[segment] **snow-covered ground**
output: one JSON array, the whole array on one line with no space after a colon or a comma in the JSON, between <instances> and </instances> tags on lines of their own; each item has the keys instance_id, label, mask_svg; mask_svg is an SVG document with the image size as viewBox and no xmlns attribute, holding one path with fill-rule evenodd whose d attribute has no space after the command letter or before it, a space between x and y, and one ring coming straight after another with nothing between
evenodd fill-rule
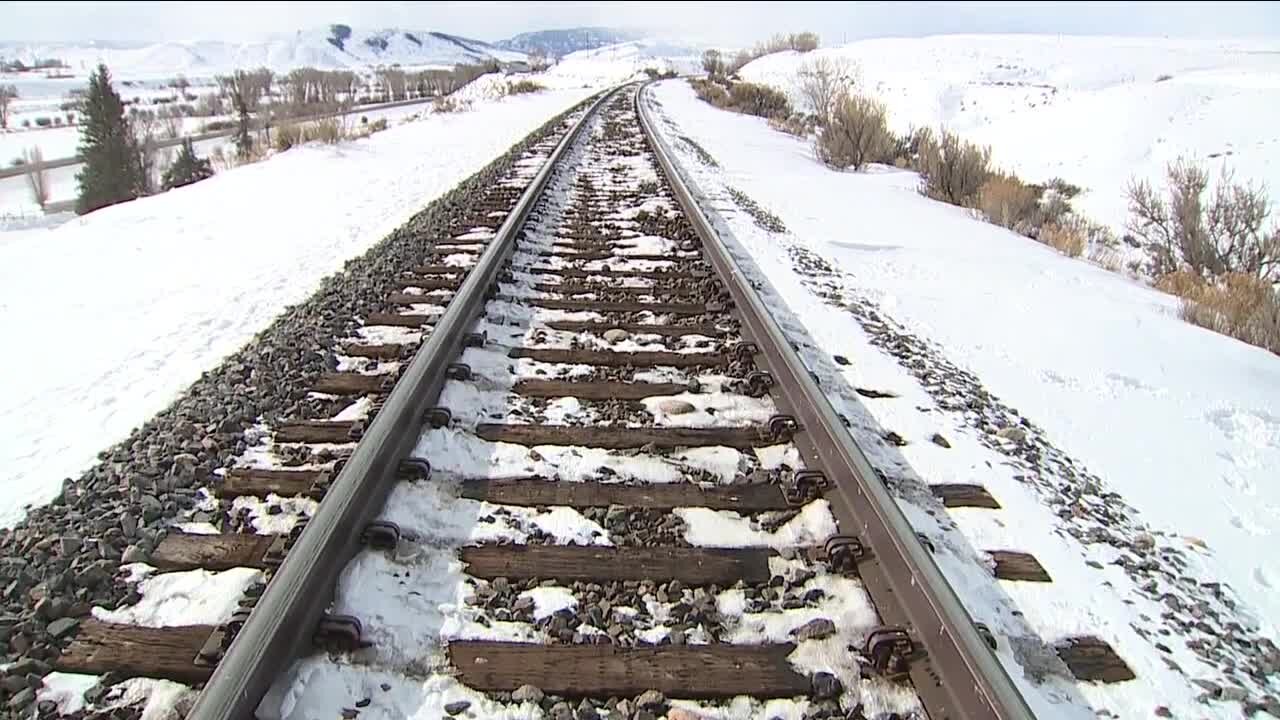
<instances>
[{"instance_id":1,"label":"snow-covered ground","mask_svg":"<svg viewBox=\"0 0 1280 720\"><path fill-rule=\"evenodd\" d=\"M23 352L6 352L0 368L0 464L4 469L0 506L0 522L9 525L22 516L24 504L46 502L58 493L62 479L89 467L97 453L163 408L187 385L266 326L287 306L308 297L323 279L549 118L590 94L589 89L575 89L518 96L476 105L469 113L433 115L363 139L334 146L308 145L259 163L223 172L196 185L102 210L55 227L0 232L0 335L41 351L39 363Z\"/></svg>"},{"instance_id":2,"label":"snow-covered ground","mask_svg":"<svg viewBox=\"0 0 1280 720\"><path fill-rule=\"evenodd\" d=\"M1268 182L1273 198L1280 202L1280 136L1270 110L1280 105L1280 44L1264 42L1108 37L1012 35L959 35L867 40L805 54L786 52L763 57L741 69L742 78L792 89L798 68L813 58L843 58L860 64L865 90L887 104L892 127L902 133L912 126L945 126L974 141L991 146L996 163L1035 183L1058 175L1086 189L1074 204L1088 216L1119 229L1126 215L1124 188L1131 175L1160 181L1166 163L1184 153L1215 168L1223 162L1236 170L1237 178Z\"/></svg>"},{"instance_id":3,"label":"snow-covered ground","mask_svg":"<svg viewBox=\"0 0 1280 720\"><path fill-rule=\"evenodd\" d=\"M1062 522L1005 454L980 444L964 413L942 409L909 372L873 344L854 316L814 295L793 265L788 245L822 257L842 272L843 293L875 302L882 312L981 380L986 389L1043 429L1048 440L1093 472L1151 528L1153 546L1178 548L1197 576L1227 583L1263 636L1276 638L1280 560L1266 550L1280 537L1280 491L1272 475L1280 463L1280 357L1179 321L1174 299L918 195L915 174L878 166L861 174L832 172L816 163L806 142L769 129L764 120L714 109L697 99L684 81L666 81L653 91L670 123L663 126L697 182L727 219L729 227L822 352L847 358L851 364L838 368L851 385L892 391L898 398L863 401L877 422L908 440L901 453L928 483L973 482L986 486L1005 508L998 512L959 509L950 515L976 548L1011 548L1033 553L1055 578L1052 584L1001 583L1029 622L1046 641L1077 634L1096 634L1114 645L1139 676L1138 682L1080 686L1090 704L1127 717L1148 717L1158 705L1173 708L1174 717L1237 717L1240 704L1198 705L1201 688L1188 680L1215 675L1176 638L1164 638L1173 655L1164 655L1134 629L1169 609L1139 593L1113 561L1122 554L1107 544L1082 545L1061 531ZM725 190L731 185L783 220L789 232L780 235L760 229ZM704 166L679 136L690 137L718 161L719 167ZM929 441L936 431L949 440L949 449ZM1166 667L1165 658L1178 662L1185 676Z\"/></svg>"},{"instance_id":4,"label":"snow-covered ground","mask_svg":"<svg viewBox=\"0 0 1280 720\"><path fill-rule=\"evenodd\" d=\"M0 134L0 158L17 157L34 145L40 147L46 160L59 159L76 155L81 130L77 127ZM43 215L31 192L28 179L24 176L0 179L0 228L29 223ZM414 116L429 112L430 103L380 108L357 109L343 119L349 129L357 130L365 119L371 123L383 119L393 126ZM54 203L73 200L77 191L77 175L81 168L77 165L47 170L50 201ZM207 157L216 151L221 151L225 157L231 157L235 151L233 137L226 136L193 143L198 156ZM203 131L203 125L215 118L185 118L184 133L198 133ZM159 151L162 166L171 161L179 148L169 147ZM469 86L477 83L486 84L502 77L497 74L481 76L459 92L471 92ZM476 100L492 100L502 96L489 93L475 96Z\"/></svg>"},{"instance_id":5,"label":"snow-covered ground","mask_svg":"<svg viewBox=\"0 0 1280 720\"><path fill-rule=\"evenodd\" d=\"M539 81L550 87L577 87L587 84L591 85L614 84L642 75L647 67L661 72L674 71L680 73L694 72L701 66L700 58L687 56L687 50L666 45L656 40L649 39L621 43L590 50L584 50L568 54L546 72Z\"/></svg>"}]
</instances>

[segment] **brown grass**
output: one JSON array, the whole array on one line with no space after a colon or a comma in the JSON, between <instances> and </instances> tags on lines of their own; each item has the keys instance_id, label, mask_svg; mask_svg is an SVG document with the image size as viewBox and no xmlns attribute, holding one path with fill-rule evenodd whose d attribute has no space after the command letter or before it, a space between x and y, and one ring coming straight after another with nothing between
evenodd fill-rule
<instances>
[{"instance_id":1,"label":"brown grass","mask_svg":"<svg viewBox=\"0 0 1280 720\"><path fill-rule=\"evenodd\" d=\"M1187 322L1268 350L1280 355L1280 296L1269 282L1245 273L1230 273L1214 283L1205 282L1192 271L1183 270L1161 276L1156 283L1157 288L1181 298L1180 317Z\"/></svg>"},{"instance_id":2,"label":"brown grass","mask_svg":"<svg viewBox=\"0 0 1280 720\"><path fill-rule=\"evenodd\" d=\"M1072 257L1080 257L1087 246L1087 241L1085 235L1077 226L1069 225L1050 224L1041 228L1039 240L1053 247L1065 255Z\"/></svg>"},{"instance_id":3,"label":"brown grass","mask_svg":"<svg viewBox=\"0 0 1280 720\"><path fill-rule=\"evenodd\" d=\"M1027 185L1013 175L997 174L990 177L982 186L978 193L977 207L987 218L991 222L1009 229L1026 234L1037 208L1039 198L1036 189Z\"/></svg>"}]
</instances>

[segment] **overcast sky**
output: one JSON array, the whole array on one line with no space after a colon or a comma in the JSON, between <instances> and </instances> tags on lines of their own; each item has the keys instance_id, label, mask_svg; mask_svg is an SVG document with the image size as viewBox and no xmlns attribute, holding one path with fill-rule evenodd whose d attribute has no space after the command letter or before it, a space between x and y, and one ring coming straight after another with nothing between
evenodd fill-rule
<instances>
[{"instance_id":1,"label":"overcast sky","mask_svg":"<svg viewBox=\"0 0 1280 720\"><path fill-rule=\"evenodd\" d=\"M549 3L527 2L205 2L0 2L0 40L145 42L203 40L253 40L268 34L341 23L357 26L436 30L492 41L525 31L587 25L639 28L686 40L728 44L749 44L776 31L814 30L828 45L861 38L967 32L1015 32L1195 36L1218 35L1280 36L1280 3L1117 3L1054 2L1038 3L959 2L884 3L880 2L733 2L711 3L610 2Z\"/></svg>"}]
</instances>

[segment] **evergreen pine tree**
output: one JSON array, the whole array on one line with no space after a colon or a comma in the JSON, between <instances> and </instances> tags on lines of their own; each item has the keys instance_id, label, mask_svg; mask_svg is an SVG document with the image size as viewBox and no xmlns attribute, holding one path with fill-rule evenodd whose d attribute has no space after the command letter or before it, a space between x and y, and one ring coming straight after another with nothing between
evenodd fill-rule
<instances>
[{"instance_id":1,"label":"evergreen pine tree","mask_svg":"<svg viewBox=\"0 0 1280 720\"><path fill-rule=\"evenodd\" d=\"M238 91L232 94L232 101L237 114L237 132L235 138L235 143L239 157L244 161L252 156L253 142L249 132L250 119L248 105L241 93L243 91Z\"/></svg>"},{"instance_id":2,"label":"evergreen pine tree","mask_svg":"<svg viewBox=\"0 0 1280 720\"><path fill-rule=\"evenodd\" d=\"M196 156L190 138L186 138L173 164L165 171L162 182L163 189L167 190L188 185L206 179L214 174L210 161Z\"/></svg>"},{"instance_id":3,"label":"evergreen pine tree","mask_svg":"<svg viewBox=\"0 0 1280 720\"><path fill-rule=\"evenodd\" d=\"M76 206L77 213L82 214L110 205L134 199L142 193L143 181L137 145L125 115L123 102L112 86L109 73L105 65L99 65L97 71L91 75L88 91L81 103L82 134L78 153L84 160L81 171L77 175L79 189Z\"/></svg>"}]
</instances>

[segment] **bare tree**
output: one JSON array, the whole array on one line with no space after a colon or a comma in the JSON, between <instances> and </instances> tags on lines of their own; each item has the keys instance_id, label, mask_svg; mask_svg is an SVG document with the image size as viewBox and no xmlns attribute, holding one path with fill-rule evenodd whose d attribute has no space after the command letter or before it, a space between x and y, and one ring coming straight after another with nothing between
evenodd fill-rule
<instances>
[{"instance_id":1,"label":"bare tree","mask_svg":"<svg viewBox=\"0 0 1280 720\"><path fill-rule=\"evenodd\" d=\"M49 192L47 172L44 165L41 149L37 146L23 152L24 154L26 177L34 200L42 210L46 208L49 201Z\"/></svg>"},{"instance_id":2,"label":"bare tree","mask_svg":"<svg viewBox=\"0 0 1280 720\"><path fill-rule=\"evenodd\" d=\"M158 191L160 171L157 161L158 137L161 122L154 111L131 108L129 112L129 126L132 130L138 151L138 163L141 170L142 194L149 195Z\"/></svg>"},{"instance_id":3,"label":"bare tree","mask_svg":"<svg viewBox=\"0 0 1280 720\"><path fill-rule=\"evenodd\" d=\"M842 93L853 93L860 83L860 70L856 63L845 58L815 57L803 64L798 72L798 87L801 95L816 117L819 125L826 126L830 121L833 104Z\"/></svg>"},{"instance_id":4,"label":"bare tree","mask_svg":"<svg viewBox=\"0 0 1280 720\"><path fill-rule=\"evenodd\" d=\"M713 49L709 49L704 52L702 56L702 66L709 76L714 78L724 75L725 67L721 53Z\"/></svg>"},{"instance_id":5,"label":"bare tree","mask_svg":"<svg viewBox=\"0 0 1280 720\"><path fill-rule=\"evenodd\" d=\"M529 63L532 70L541 71L547 69L551 64L549 57L544 49L538 48L529 53Z\"/></svg>"},{"instance_id":6,"label":"bare tree","mask_svg":"<svg viewBox=\"0 0 1280 720\"><path fill-rule=\"evenodd\" d=\"M1127 190L1130 218L1125 228L1144 243L1152 258L1152 271L1158 275L1174 272L1185 265L1202 278L1238 273L1273 282L1280 279L1280 227L1264 228L1271 211L1265 186L1234 182L1234 172L1224 169L1207 205L1204 196L1209 187L1209 175L1204 168L1180 159L1167 166L1167 198L1163 198L1145 181L1131 181Z\"/></svg>"},{"instance_id":7,"label":"bare tree","mask_svg":"<svg viewBox=\"0 0 1280 720\"><path fill-rule=\"evenodd\" d=\"M842 94L834 101L829 124L820 131L815 146L816 154L821 161L833 167L860 170L869 162L884 162L891 159L894 148L894 139L887 126L886 111L884 105L868 97L857 95Z\"/></svg>"},{"instance_id":8,"label":"bare tree","mask_svg":"<svg viewBox=\"0 0 1280 720\"><path fill-rule=\"evenodd\" d=\"M19 96L15 85L10 84L8 85L0 85L0 129L8 129L10 103Z\"/></svg>"}]
</instances>

